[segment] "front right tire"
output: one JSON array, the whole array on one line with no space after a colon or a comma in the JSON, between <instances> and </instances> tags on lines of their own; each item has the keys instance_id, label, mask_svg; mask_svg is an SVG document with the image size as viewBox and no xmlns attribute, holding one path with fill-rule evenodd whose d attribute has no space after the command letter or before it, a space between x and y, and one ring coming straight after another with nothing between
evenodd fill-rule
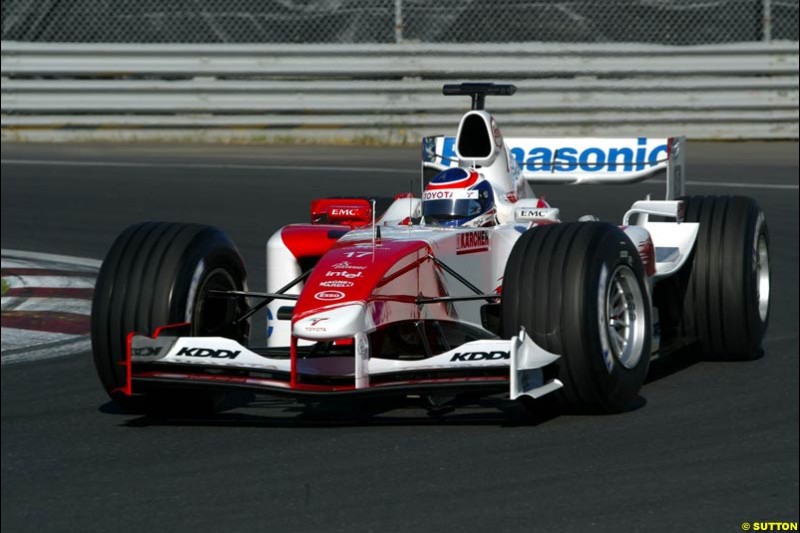
<instances>
[{"instance_id":1,"label":"front right tire","mask_svg":"<svg viewBox=\"0 0 800 533\"><path fill-rule=\"evenodd\" d=\"M624 410L637 395L647 374L651 343L651 309L644 269L638 251L626 234L617 226L600 222L578 222L538 226L526 231L512 249L504 274L501 304L502 338L512 338L523 326L534 342L546 350L561 356L547 371L563 383L564 387L554 393L565 411L605 413Z\"/></svg>"}]
</instances>

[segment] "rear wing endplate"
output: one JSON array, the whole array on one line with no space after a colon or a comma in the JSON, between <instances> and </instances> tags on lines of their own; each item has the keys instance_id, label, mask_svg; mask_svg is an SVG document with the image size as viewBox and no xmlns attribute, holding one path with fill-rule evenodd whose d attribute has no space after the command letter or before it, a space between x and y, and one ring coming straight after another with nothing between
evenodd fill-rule
<instances>
[{"instance_id":1,"label":"rear wing endplate","mask_svg":"<svg viewBox=\"0 0 800 533\"><path fill-rule=\"evenodd\" d=\"M628 184L666 175L666 200L673 200L685 194L685 136L664 138L505 138L505 144L511 163L516 162L522 177L531 184ZM436 136L423 138L423 168L438 169L460 166L455 152L455 137Z\"/></svg>"}]
</instances>

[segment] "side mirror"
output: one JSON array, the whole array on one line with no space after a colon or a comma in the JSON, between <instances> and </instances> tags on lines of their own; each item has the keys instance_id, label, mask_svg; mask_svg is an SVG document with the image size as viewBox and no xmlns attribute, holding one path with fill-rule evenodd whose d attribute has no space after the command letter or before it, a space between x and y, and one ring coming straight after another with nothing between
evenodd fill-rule
<instances>
[{"instance_id":1,"label":"side mirror","mask_svg":"<svg viewBox=\"0 0 800 533\"><path fill-rule=\"evenodd\" d=\"M539 200L535 199L522 199L517 202L514 207L514 218L515 222L535 223L539 224L544 223L556 223L560 222L559 215L561 211L557 208L545 208L537 207Z\"/></svg>"}]
</instances>

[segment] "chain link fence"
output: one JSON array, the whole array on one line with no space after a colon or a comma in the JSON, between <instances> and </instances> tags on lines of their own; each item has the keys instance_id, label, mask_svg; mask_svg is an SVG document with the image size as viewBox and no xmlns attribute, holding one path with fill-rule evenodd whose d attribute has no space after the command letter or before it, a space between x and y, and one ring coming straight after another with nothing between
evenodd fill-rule
<instances>
[{"instance_id":1,"label":"chain link fence","mask_svg":"<svg viewBox=\"0 0 800 533\"><path fill-rule=\"evenodd\" d=\"M426 43L498 43L521 42L581 43L642 43L682 45L798 40L798 0L493 0L276 0L2 0L2 40L32 42L113 43Z\"/></svg>"}]
</instances>

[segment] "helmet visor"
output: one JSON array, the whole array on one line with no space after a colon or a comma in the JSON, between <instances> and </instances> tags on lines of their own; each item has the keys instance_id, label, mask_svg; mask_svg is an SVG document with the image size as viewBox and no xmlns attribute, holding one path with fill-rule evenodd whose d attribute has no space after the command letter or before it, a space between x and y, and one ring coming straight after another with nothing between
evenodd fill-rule
<instances>
[{"instance_id":1,"label":"helmet visor","mask_svg":"<svg viewBox=\"0 0 800 533\"><path fill-rule=\"evenodd\" d=\"M477 199L444 199L442 200L431 200L423 202L423 213L426 223L433 225L443 222L447 222L461 220L466 220L478 215L482 212L482 205Z\"/></svg>"}]
</instances>

